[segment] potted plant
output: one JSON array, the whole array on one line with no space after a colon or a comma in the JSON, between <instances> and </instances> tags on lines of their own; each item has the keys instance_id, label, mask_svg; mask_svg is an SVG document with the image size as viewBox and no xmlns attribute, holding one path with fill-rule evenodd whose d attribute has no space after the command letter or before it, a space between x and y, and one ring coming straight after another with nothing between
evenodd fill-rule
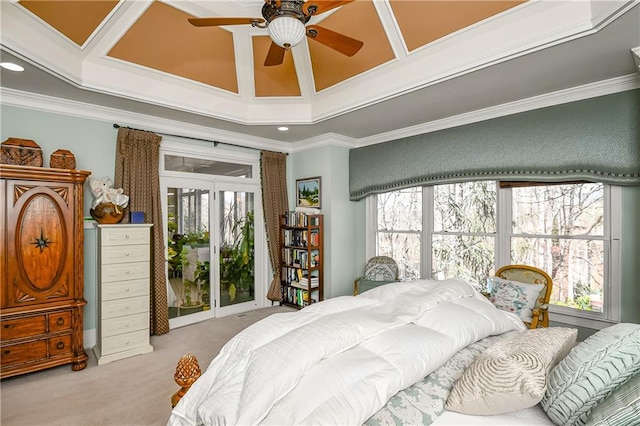
<instances>
[{"instance_id":1,"label":"potted plant","mask_svg":"<svg viewBox=\"0 0 640 426\"><path fill-rule=\"evenodd\" d=\"M177 311L172 316L184 315L205 309L205 304L202 296L209 293L209 261L202 261L198 260L201 250L208 249L209 245L209 233L205 231L191 231L184 234L176 234L177 226L171 227L176 223L169 220L169 231L174 233L168 243L168 253L169 279L171 287L178 298L178 306L173 309Z\"/></svg>"},{"instance_id":2,"label":"potted plant","mask_svg":"<svg viewBox=\"0 0 640 426\"><path fill-rule=\"evenodd\" d=\"M234 302L238 294L245 296L250 296L253 289L254 275L254 262L255 258L254 247L254 217L253 212L248 212L246 217L234 217L230 216L226 218L226 222L231 225L231 233L235 238L221 247L220 264L220 274L221 292L228 293L230 302Z\"/></svg>"}]
</instances>

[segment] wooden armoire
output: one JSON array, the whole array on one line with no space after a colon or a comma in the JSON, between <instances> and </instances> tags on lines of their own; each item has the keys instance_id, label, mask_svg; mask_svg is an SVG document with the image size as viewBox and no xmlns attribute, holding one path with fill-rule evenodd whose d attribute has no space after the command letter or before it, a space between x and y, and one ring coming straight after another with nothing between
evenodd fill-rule
<instances>
[{"instance_id":1,"label":"wooden armoire","mask_svg":"<svg viewBox=\"0 0 640 426\"><path fill-rule=\"evenodd\" d=\"M0 283L0 377L7 377L69 363L74 371L86 368L88 358L83 348L83 308L85 304L83 274L84 265L83 250L83 185L90 172L86 171L10 165L0 165L0 221L2 228Z\"/></svg>"}]
</instances>

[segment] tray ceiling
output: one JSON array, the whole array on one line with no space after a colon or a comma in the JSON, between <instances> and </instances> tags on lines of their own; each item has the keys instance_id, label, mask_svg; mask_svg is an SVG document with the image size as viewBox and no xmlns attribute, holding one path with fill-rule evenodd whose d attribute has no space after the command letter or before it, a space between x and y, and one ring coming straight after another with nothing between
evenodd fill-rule
<instances>
[{"instance_id":1,"label":"tray ceiling","mask_svg":"<svg viewBox=\"0 0 640 426\"><path fill-rule=\"evenodd\" d=\"M260 17L261 0L171 1L120 0L64 1L23 0L15 2L2 2L2 47L83 88L243 125L296 124L311 125L368 107L592 33L637 4L617 1L402 0L357 0L312 18L309 24L316 24L364 42L364 47L354 56L348 57L309 38L287 52L282 65L269 67L262 65L271 41L266 30L245 25L218 27L195 27L188 23L188 17Z\"/></svg>"}]
</instances>

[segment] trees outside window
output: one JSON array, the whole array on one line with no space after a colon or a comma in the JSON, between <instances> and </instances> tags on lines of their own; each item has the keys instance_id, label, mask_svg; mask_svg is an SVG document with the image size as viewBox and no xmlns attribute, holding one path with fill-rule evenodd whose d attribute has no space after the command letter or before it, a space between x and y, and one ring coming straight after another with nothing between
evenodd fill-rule
<instances>
[{"instance_id":1,"label":"trees outside window","mask_svg":"<svg viewBox=\"0 0 640 426\"><path fill-rule=\"evenodd\" d=\"M551 302L560 311L574 315L603 319L612 319L606 307L608 272L608 262L612 262L608 242L611 238L608 223L612 211L607 193L610 188L601 183L535 184L501 188L496 181L480 181L410 188L376 195L375 254L392 256L400 264L401 280L420 278L441 279L460 277L482 290L487 275L493 275L498 266L510 263L532 265L544 270L552 277L554 284ZM615 211L619 216L619 207Z\"/></svg>"}]
</instances>

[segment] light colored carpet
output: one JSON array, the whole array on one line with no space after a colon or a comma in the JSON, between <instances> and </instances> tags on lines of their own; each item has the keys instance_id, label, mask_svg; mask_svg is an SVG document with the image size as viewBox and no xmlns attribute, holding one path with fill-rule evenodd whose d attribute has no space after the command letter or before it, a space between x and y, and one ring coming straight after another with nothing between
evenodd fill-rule
<instances>
[{"instance_id":1,"label":"light colored carpet","mask_svg":"<svg viewBox=\"0 0 640 426\"><path fill-rule=\"evenodd\" d=\"M0 422L3 426L23 425L27 426L48 425L84 426L89 425L165 425L171 410L170 397L178 388L173 379L176 365L180 357L186 353L195 354L203 371L227 341L240 331L255 322L274 313L291 312L292 308L276 306L236 315L204 321L196 324L176 329L165 335L151 337L153 352L98 366L92 351L88 351L89 361L87 368L74 373L68 365L5 379L0 382L1 403Z\"/></svg>"}]
</instances>

